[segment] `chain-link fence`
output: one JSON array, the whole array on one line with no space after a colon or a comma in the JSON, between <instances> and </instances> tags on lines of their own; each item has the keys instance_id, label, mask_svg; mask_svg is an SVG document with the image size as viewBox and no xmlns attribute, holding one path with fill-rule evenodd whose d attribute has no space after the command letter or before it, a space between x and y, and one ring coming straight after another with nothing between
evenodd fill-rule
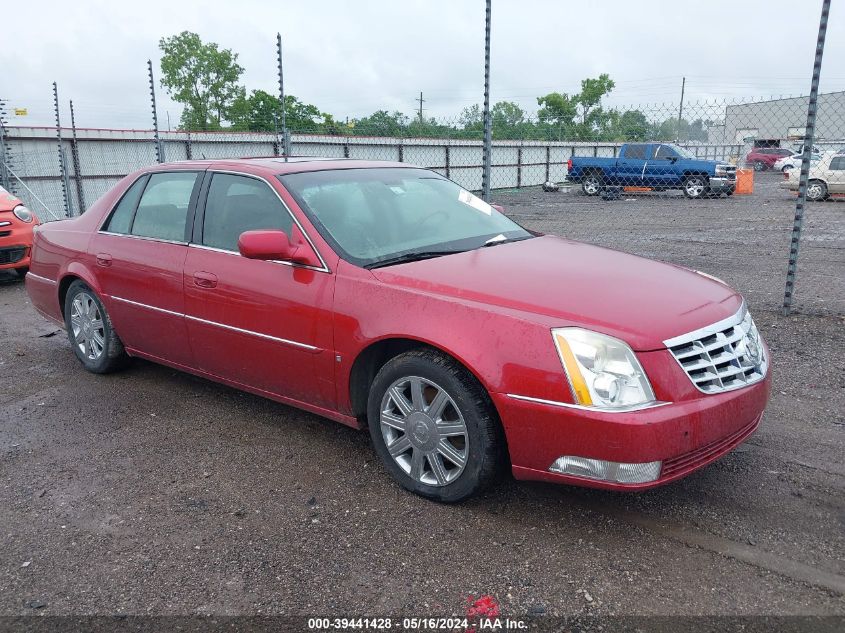
<instances>
[{"instance_id":1,"label":"chain-link fence","mask_svg":"<svg viewBox=\"0 0 845 633\"><path fill-rule=\"evenodd\" d=\"M754 302L775 309L781 303L794 216L808 97L685 103L680 118L677 104L610 108L582 116L528 116L520 112L494 113L490 179L493 200L526 226L693 267L718 276L746 292ZM13 191L46 220L78 214L129 172L157 161L152 131L85 129L62 131L69 196L66 209L55 129L7 127L5 163ZM430 168L471 190L480 191L483 178L483 123L470 111L452 119L421 119L386 113L377 120L299 126L289 131L292 155L398 161ZM807 197L811 201L805 215L801 270L796 306L806 311L845 314L845 144L845 92L819 95ZM166 161L283 155L283 140L273 121L254 131L160 132L162 152Z\"/></svg>"}]
</instances>

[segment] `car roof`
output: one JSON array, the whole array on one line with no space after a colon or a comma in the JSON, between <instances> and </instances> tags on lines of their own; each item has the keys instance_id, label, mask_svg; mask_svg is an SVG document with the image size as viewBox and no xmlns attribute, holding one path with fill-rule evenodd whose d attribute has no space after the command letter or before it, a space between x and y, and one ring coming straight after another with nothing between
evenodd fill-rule
<instances>
[{"instance_id":1,"label":"car roof","mask_svg":"<svg viewBox=\"0 0 845 633\"><path fill-rule=\"evenodd\" d=\"M159 171L175 168L184 169L194 167L205 169L224 169L237 171L270 173L277 175L314 171L349 169L392 168L422 168L416 165L400 162L308 156L294 156L286 158L280 157L258 157L223 159L208 159L172 162L153 166L149 171Z\"/></svg>"}]
</instances>

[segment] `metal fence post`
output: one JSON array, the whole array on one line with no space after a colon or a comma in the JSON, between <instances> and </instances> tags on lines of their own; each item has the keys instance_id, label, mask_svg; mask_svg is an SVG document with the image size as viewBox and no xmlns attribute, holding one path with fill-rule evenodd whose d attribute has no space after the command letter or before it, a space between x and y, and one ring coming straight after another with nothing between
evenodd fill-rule
<instances>
[{"instance_id":1,"label":"metal fence post","mask_svg":"<svg viewBox=\"0 0 845 633\"><path fill-rule=\"evenodd\" d=\"M545 181L548 182L550 181L550 168L551 148L547 145L545 149Z\"/></svg>"},{"instance_id":2,"label":"metal fence post","mask_svg":"<svg viewBox=\"0 0 845 633\"><path fill-rule=\"evenodd\" d=\"M159 135L156 100L155 96L153 68L151 60L148 60L148 69L153 121L154 138L156 150L156 158L158 163L162 163L165 162L165 153Z\"/></svg>"},{"instance_id":3,"label":"metal fence post","mask_svg":"<svg viewBox=\"0 0 845 633\"><path fill-rule=\"evenodd\" d=\"M8 164L9 158L9 148L6 142L6 133L5 129L6 121L5 101L0 99L0 186L2 186L8 191L13 193L12 182L10 175L10 168Z\"/></svg>"},{"instance_id":4,"label":"metal fence post","mask_svg":"<svg viewBox=\"0 0 845 633\"><path fill-rule=\"evenodd\" d=\"M484 100L484 129L483 152L482 183L482 198L486 201L490 200L492 153L492 130L490 112L490 50L491 28L491 0L486 0L485 39L485 77Z\"/></svg>"},{"instance_id":5,"label":"metal fence post","mask_svg":"<svg viewBox=\"0 0 845 633\"><path fill-rule=\"evenodd\" d=\"M788 315L792 308L798 256L803 228L803 223L806 200L806 194L815 130L819 81L827 28L830 5L830 0L823 0L817 42L808 107L798 193L794 218L785 286L785 291L782 311L784 315Z\"/></svg>"},{"instance_id":6,"label":"metal fence post","mask_svg":"<svg viewBox=\"0 0 845 633\"><path fill-rule=\"evenodd\" d=\"M186 155L187 160L192 160L192 142L191 135L190 131L186 131L186 139L185 143Z\"/></svg>"},{"instance_id":7,"label":"metal fence post","mask_svg":"<svg viewBox=\"0 0 845 633\"><path fill-rule=\"evenodd\" d=\"M286 110L284 86L283 71L282 42L280 33L277 33L277 49L278 65L279 87L281 110L281 121L283 148L284 157L287 158L290 154L290 136L289 138L286 122Z\"/></svg>"},{"instance_id":8,"label":"metal fence post","mask_svg":"<svg viewBox=\"0 0 845 633\"><path fill-rule=\"evenodd\" d=\"M72 130L71 151L74 175L76 184L79 214L85 213L86 207L82 178L80 167L79 148L75 123L75 114L72 99L69 103L70 107L71 125Z\"/></svg>"},{"instance_id":9,"label":"metal fence post","mask_svg":"<svg viewBox=\"0 0 845 633\"><path fill-rule=\"evenodd\" d=\"M69 184L66 158L63 146L60 119L59 103L57 89L57 83L53 82L54 105L56 125L57 144L62 188L64 209L66 217L72 217L72 210L70 200Z\"/></svg>"},{"instance_id":10,"label":"metal fence post","mask_svg":"<svg viewBox=\"0 0 845 633\"><path fill-rule=\"evenodd\" d=\"M521 145L517 149L517 188L520 188L522 185L522 174L523 150Z\"/></svg>"}]
</instances>

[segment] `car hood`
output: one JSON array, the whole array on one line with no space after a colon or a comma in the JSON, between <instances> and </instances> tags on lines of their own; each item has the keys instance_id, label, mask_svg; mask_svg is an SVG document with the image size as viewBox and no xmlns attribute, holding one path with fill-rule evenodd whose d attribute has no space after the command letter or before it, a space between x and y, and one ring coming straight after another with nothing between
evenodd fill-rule
<instances>
[{"instance_id":1,"label":"car hood","mask_svg":"<svg viewBox=\"0 0 845 633\"><path fill-rule=\"evenodd\" d=\"M495 309L520 312L520 316L550 327L577 325L621 338L638 351L664 348L663 341L717 322L734 314L742 305L742 297L728 286L687 269L596 246L552 236L542 237L425 260L372 270L380 282L463 301L484 304Z\"/></svg>"}]
</instances>

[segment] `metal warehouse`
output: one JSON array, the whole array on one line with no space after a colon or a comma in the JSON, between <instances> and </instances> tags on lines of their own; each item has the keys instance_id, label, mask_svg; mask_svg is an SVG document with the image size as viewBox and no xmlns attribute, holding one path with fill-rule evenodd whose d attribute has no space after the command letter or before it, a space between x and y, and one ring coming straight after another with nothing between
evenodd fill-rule
<instances>
[{"instance_id":1,"label":"metal warehouse","mask_svg":"<svg viewBox=\"0 0 845 633\"><path fill-rule=\"evenodd\" d=\"M798 141L802 139L805 132L809 96L760 101L726 106L725 113L724 126L710 129L710 139L712 143L721 134L721 142L737 143L753 137L758 144L787 145L782 141ZM838 146L843 143L843 130L845 130L845 91L820 94L818 98L817 115L815 137L818 144L832 143Z\"/></svg>"}]
</instances>

